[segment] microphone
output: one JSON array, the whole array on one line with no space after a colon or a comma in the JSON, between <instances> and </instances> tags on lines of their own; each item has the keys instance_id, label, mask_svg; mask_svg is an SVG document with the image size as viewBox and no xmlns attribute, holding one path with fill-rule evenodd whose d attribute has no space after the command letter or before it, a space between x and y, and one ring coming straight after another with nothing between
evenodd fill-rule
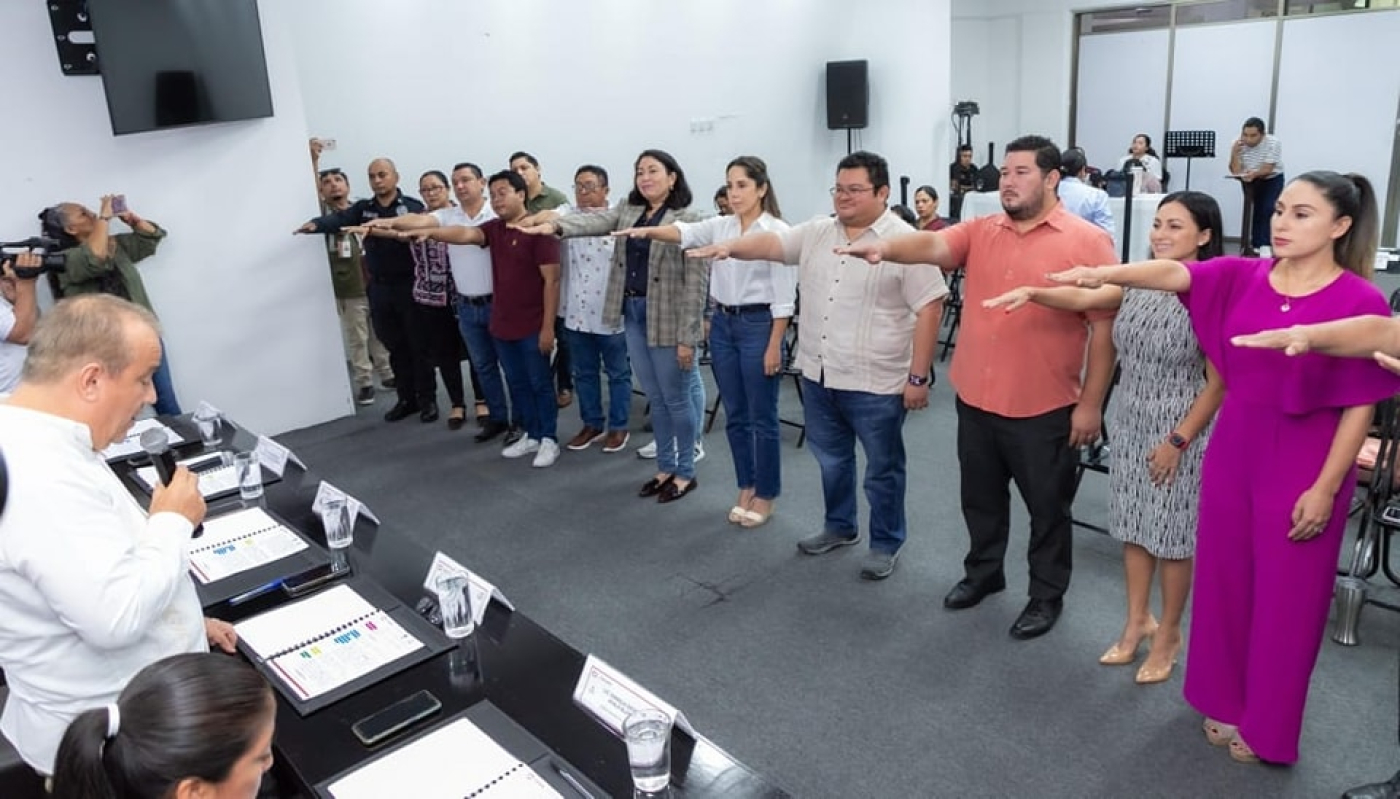
<instances>
[{"instance_id":1,"label":"microphone","mask_svg":"<svg viewBox=\"0 0 1400 799\"><path fill-rule=\"evenodd\" d=\"M169 486L177 467L173 453L170 448L168 434L161 428L151 428L142 433L139 440L141 448L149 457L156 470L161 484ZM202 523L196 525L191 536L197 538L203 535L204 527Z\"/></svg>"},{"instance_id":2,"label":"microphone","mask_svg":"<svg viewBox=\"0 0 1400 799\"><path fill-rule=\"evenodd\" d=\"M165 431L159 428L150 428L141 433L139 441L142 449L148 456L156 469L162 484L169 485L176 470L176 463L169 445L169 438Z\"/></svg>"}]
</instances>

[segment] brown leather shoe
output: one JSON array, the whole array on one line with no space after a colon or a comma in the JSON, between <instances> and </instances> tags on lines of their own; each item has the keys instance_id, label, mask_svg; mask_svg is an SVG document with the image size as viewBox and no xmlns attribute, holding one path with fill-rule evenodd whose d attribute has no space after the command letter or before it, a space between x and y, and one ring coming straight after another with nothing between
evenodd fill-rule
<instances>
[{"instance_id":1,"label":"brown leather shoe","mask_svg":"<svg viewBox=\"0 0 1400 799\"><path fill-rule=\"evenodd\" d=\"M625 449L630 439L630 433L625 430L614 430L608 432L604 441L602 451L605 453L614 453Z\"/></svg>"},{"instance_id":2,"label":"brown leather shoe","mask_svg":"<svg viewBox=\"0 0 1400 799\"><path fill-rule=\"evenodd\" d=\"M605 437L606 433L604 431L586 425L582 430L569 441L565 444L569 450L580 451L589 448L591 444Z\"/></svg>"}]
</instances>

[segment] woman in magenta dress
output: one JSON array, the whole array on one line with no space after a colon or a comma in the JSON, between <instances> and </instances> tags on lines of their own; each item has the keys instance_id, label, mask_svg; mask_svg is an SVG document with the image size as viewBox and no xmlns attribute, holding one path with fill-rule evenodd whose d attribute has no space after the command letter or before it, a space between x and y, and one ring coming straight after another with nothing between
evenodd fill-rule
<instances>
[{"instance_id":1,"label":"woman in magenta dress","mask_svg":"<svg viewBox=\"0 0 1400 799\"><path fill-rule=\"evenodd\" d=\"M1073 269L1050 278L1087 287L1110 284L1176 292L1188 310L1200 345L1228 387L1203 464L1196 575L1185 687L1185 698L1205 716L1205 736L1237 760L1295 763L1308 685L1324 633L1350 496L1355 482L1354 459L1366 435L1374 403L1400 391L1400 380L1371 362L1312 355L1291 358L1280 352L1230 346L1231 337L1298 324L1314 324L1357 315L1388 315L1388 304L1369 280L1378 227L1375 195L1365 177L1312 171L1293 180L1280 196L1272 221L1273 259L1221 258L1189 265L1168 261Z\"/></svg>"}]
</instances>

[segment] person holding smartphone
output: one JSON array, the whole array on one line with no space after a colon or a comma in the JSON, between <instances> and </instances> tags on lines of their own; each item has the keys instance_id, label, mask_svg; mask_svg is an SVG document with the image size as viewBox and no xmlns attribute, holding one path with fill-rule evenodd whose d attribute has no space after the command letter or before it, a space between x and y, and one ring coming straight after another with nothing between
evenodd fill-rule
<instances>
[{"instance_id":1,"label":"person holding smartphone","mask_svg":"<svg viewBox=\"0 0 1400 799\"><path fill-rule=\"evenodd\" d=\"M97 213L77 202L62 202L46 209L39 214L44 236L60 241L66 264L59 276L59 290L64 297L95 293L111 294L126 299L154 312L136 264L154 254L168 232L156 224L141 217L127 206L124 195L104 195L99 202ZM162 341L160 365L152 377L156 393L155 409L158 415L178 415L182 412L175 393L169 364ZM128 233L113 234L109 228L114 217L130 228Z\"/></svg>"}]
</instances>

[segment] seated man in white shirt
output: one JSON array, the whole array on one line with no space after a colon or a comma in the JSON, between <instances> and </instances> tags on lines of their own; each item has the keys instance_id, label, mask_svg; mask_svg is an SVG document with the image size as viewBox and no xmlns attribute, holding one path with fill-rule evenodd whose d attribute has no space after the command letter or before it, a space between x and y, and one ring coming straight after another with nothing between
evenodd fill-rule
<instances>
[{"instance_id":1,"label":"seated man in white shirt","mask_svg":"<svg viewBox=\"0 0 1400 799\"><path fill-rule=\"evenodd\" d=\"M152 496L149 513L141 508L108 466L100 451L124 437L138 412L155 398L152 377L162 359L157 323L148 310L112 295L92 294L61 301L36 325L18 387L0 410L0 442L10 478L8 502L0 517L0 659L10 690L0 721L0 729L28 764L41 773L51 775L57 747L69 722L81 711L113 702L127 681L143 667L173 653L207 651L211 642L232 653L235 635L230 624L205 619L187 568L186 546L206 511L193 474L182 468Z\"/></svg>"},{"instance_id":2,"label":"seated man in white shirt","mask_svg":"<svg viewBox=\"0 0 1400 799\"><path fill-rule=\"evenodd\" d=\"M1115 223L1109 207L1108 196L1105 191L1092 187L1083 180L1087 171L1087 157L1082 149L1071 148L1064 151L1062 158L1062 178L1059 182L1057 192L1060 200L1067 211L1102 228L1111 236L1115 235Z\"/></svg>"},{"instance_id":3,"label":"seated man in white shirt","mask_svg":"<svg viewBox=\"0 0 1400 799\"><path fill-rule=\"evenodd\" d=\"M0 259L0 320L0 394L9 394L19 382L20 373L27 349L27 344L38 318L38 310L34 278L21 279L15 273L12 267L39 268L42 259L38 254L25 252L12 259Z\"/></svg>"}]
</instances>

